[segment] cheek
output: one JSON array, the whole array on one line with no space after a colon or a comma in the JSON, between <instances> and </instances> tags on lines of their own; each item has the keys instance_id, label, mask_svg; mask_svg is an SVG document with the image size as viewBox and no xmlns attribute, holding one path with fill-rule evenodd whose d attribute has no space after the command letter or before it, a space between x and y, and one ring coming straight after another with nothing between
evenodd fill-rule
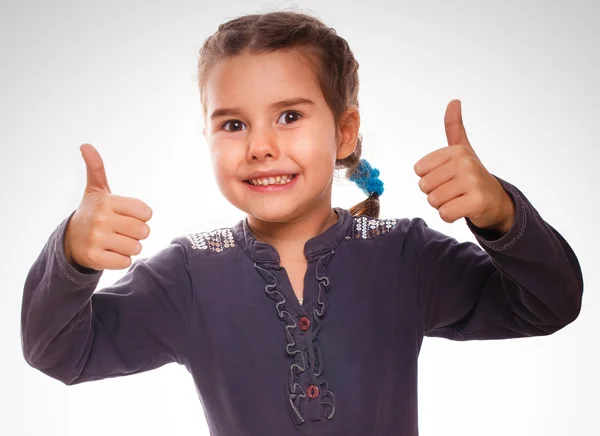
<instances>
[{"instance_id":1,"label":"cheek","mask_svg":"<svg viewBox=\"0 0 600 436\"><path fill-rule=\"evenodd\" d=\"M227 144L219 143L214 143L210 145L210 153L212 166L215 177L218 184L223 185L233 177L235 177L236 164L237 160L232 154L235 149L234 147L228 147Z\"/></svg>"},{"instance_id":2,"label":"cheek","mask_svg":"<svg viewBox=\"0 0 600 436\"><path fill-rule=\"evenodd\" d=\"M311 129L310 131L305 131L293 140L294 153L304 166L308 166L322 170L326 169L334 164L336 151L335 140L334 134L328 130L319 126L320 128Z\"/></svg>"},{"instance_id":3,"label":"cheek","mask_svg":"<svg viewBox=\"0 0 600 436\"><path fill-rule=\"evenodd\" d=\"M239 205L239 190L241 186L235 186L238 182L236 170L237 167L235 161L232 157L230 150L221 144L216 147L214 143L210 148L210 152L212 167L217 187L223 196L231 203L235 205Z\"/></svg>"}]
</instances>

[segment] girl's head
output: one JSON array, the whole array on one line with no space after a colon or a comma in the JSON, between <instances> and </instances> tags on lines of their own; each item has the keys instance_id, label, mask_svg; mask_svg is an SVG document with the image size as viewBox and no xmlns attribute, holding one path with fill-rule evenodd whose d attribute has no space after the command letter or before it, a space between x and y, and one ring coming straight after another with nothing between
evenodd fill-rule
<instances>
[{"instance_id":1,"label":"girl's head","mask_svg":"<svg viewBox=\"0 0 600 436\"><path fill-rule=\"evenodd\" d=\"M346 169L346 177L356 178L357 170L364 170L364 161L360 161L362 141L358 108L358 65L346 41L316 18L302 13L280 11L269 13L243 16L220 25L216 33L207 39L200 51L198 77L205 128L204 133L210 148L214 171L220 191L233 205L259 219L272 222L287 221L317 208L331 208L331 187L335 169ZM295 175L289 187L275 193L259 193L248 184L257 183L257 173L270 172ZM350 210L352 214L379 217L379 195L374 193Z\"/></svg>"}]
</instances>

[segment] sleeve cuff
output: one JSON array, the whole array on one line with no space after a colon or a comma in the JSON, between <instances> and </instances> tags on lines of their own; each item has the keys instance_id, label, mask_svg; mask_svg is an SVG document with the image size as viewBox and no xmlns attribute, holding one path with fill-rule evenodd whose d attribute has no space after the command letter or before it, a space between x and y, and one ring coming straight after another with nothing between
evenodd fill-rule
<instances>
[{"instance_id":1,"label":"sleeve cuff","mask_svg":"<svg viewBox=\"0 0 600 436\"><path fill-rule=\"evenodd\" d=\"M465 216L466 224L475 236L477 240L484 246L497 251L502 251L515 244L524 232L526 224L526 208L524 207L523 200L513 185L497 176L493 175L500 183L513 200L515 207L515 221L509 232L498 238L499 232L491 229L483 229L476 226Z\"/></svg>"}]
</instances>

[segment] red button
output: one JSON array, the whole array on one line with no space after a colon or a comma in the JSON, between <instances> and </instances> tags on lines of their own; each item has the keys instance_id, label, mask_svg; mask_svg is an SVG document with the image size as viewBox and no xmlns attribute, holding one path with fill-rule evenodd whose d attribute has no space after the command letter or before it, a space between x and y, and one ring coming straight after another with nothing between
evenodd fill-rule
<instances>
[{"instance_id":1,"label":"red button","mask_svg":"<svg viewBox=\"0 0 600 436\"><path fill-rule=\"evenodd\" d=\"M299 325L301 330L306 331L310 326L310 320L308 317L304 316L302 316L299 320Z\"/></svg>"},{"instance_id":2,"label":"red button","mask_svg":"<svg viewBox=\"0 0 600 436\"><path fill-rule=\"evenodd\" d=\"M316 398L319 394L319 388L315 385L311 385L313 384L309 385L307 389L307 393L308 397L312 399Z\"/></svg>"}]
</instances>

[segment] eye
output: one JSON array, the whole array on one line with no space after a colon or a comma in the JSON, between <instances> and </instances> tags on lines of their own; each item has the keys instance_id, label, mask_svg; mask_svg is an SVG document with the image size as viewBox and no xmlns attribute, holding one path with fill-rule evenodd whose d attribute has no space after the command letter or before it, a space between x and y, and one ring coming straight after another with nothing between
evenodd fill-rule
<instances>
[{"instance_id":1,"label":"eye","mask_svg":"<svg viewBox=\"0 0 600 436\"><path fill-rule=\"evenodd\" d=\"M234 126L235 126L235 128L234 130L226 129L224 130L229 131L239 131L238 127L239 127L244 124L239 120L229 120L227 121L221 125L221 128L223 128L230 123Z\"/></svg>"},{"instance_id":2,"label":"eye","mask_svg":"<svg viewBox=\"0 0 600 436\"><path fill-rule=\"evenodd\" d=\"M298 120L301 116L300 112L294 111L286 111L280 116L279 121L283 116L286 121L290 122L285 124L290 124Z\"/></svg>"}]
</instances>

